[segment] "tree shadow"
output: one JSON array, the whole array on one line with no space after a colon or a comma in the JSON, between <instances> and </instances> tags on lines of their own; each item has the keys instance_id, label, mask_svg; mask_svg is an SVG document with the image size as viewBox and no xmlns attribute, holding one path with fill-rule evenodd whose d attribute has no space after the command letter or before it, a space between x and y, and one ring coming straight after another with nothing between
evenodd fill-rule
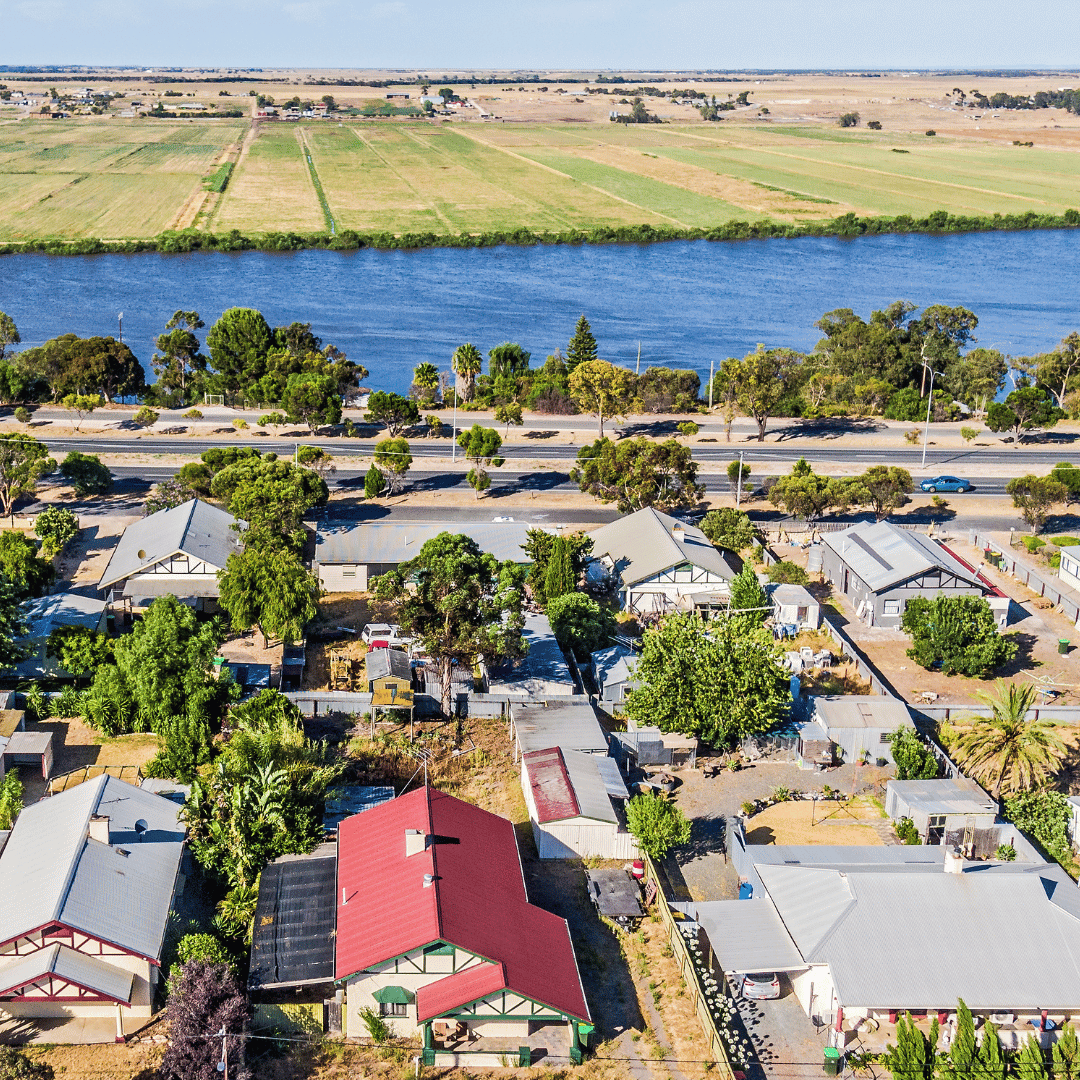
<instances>
[{"instance_id":1,"label":"tree shadow","mask_svg":"<svg viewBox=\"0 0 1080 1080\"><path fill-rule=\"evenodd\" d=\"M799 419L789 426L776 432L776 442L799 438L839 439L848 434L877 432L884 429L884 424L870 417L825 417L810 419Z\"/></svg>"},{"instance_id":2,"label":"tree shadow","mask_svg":"<svg viewBox=\"0 0 1080 1080\"><path fill-rule=\"evenodd\" d=\"M378 520L390 516L393 508L384 504L365 500L344 498L333 502L333 516L334 524L347 524ZM319 516L320 523L325 524L329 522L328 508L322 507ZM359 477L359 483L351 479L340 486L363 487L363 477Z\"/></svg>"},{"instance_id":3,"label":"tree shadow","mask_svg":"<svg viewBox=\"0 0 1080 1080\"><path fill-rule=\"evenodd\" d=\"M555 437L559 434L557 430L551 430L545 429L543 430L528 431L521 433L522 437L531 440L538 440L549 439Z\"/></svg>"},{"instance_id":4,"label":"tree shadow","mask_svg":"<svg viewBox=\"0 0 1080 1080\"><path fill-rule=\"evenodd\" d=\"M646 435L655 437L674 436L678 434L677 421L673 419L623 424L619 431L622 437L634 437Z\"/></svg>"},{"instance_id":5,"label":"tree shadow","mask_svg":"<svg viewBox=\"0 0 1080 1080\"><path fill-rule=\"evenodd\" d=\"M1027 671L1034 667L1041 666L1041 662L1036 660L1034 654L1034 648L1038 640L1037 635L1021 631L1015 631L1011 636L1018 646L1017 654L1009 663L1000 666L986 675L984 679L1010 678L1017 677L1023 672Z\"/></svg>"},{"instance_id":6,"label":"tree shadow","mask_svg":"<svg viewBox=\"0 0 1080 1080\"><path fill-rule=\"evenodd\" d=\"M515 480L499 482L496 488L489 489L489 494L495 497L501 497L521 493L527 491L537 491L544 492L553 490L570 483L569 475L565 473L550 471L539 472L519 475Z\"/></svg>"},{"instance_id":7,"label":"tree shadow","mask_svg":"<svg viewBox=\"0 0 1080 1080\"><path fill-rule=\"evenodd\" d=\"M1061 513L1048 516L1046 523L1042 531L1044 535L1059 535L1067 533L1076 534L1080 529L1080 515L1067 510Z\"/></svg>"},{"instance_id":8,"label":"tree shadow","mask_svg":"<svg viewBox=\"0 0 1080 1080\"><path fill-rule=\"evenodd\" d=\"M943 524L956 518L956 511L950 506L913 506L900 513L894 512L888 515L888 520L896 523L924 525L929 524Z\"/></svg>"},{"instance_id":9,"label":"tree shadow","mask_svg":"<svg viewBox=\"0 0 1080 1080\"><path fill-rule=\"evenodd\" d=\"M1080 434L1053 430L1046 430L1023 434L1020 441L1025 444L1071 444L1080 439Z\"/></svg>"}]
</instances>

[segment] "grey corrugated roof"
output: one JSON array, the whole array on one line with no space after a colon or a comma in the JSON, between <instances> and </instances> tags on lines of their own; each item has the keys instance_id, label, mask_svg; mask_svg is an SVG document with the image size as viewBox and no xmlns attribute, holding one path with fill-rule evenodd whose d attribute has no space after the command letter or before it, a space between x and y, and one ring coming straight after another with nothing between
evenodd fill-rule
<instances>
[{"instance_id":1,"label":"grey corrugated roof","mask_svg":"<svg viewBox=\"0 0 1080 1080\"><path fill-rule=\"evenodd\" d=\"M98 584L99 589L105 588L181 551L197 561L204 561L218 569L224 569L229 554L237 550L238 533L231 526L238 520L222 509L197 499L193 499L179 506L157 512L127 527L118 543Z\"/></svg>"},{"instance_id":2,"label":"grey corrugated roof","mask_svg":"<svg viewBox=\"0 0 1080 1080\"><path fill-rule=\"evenodd\" d=\"M589 755L595 762L600 775L604 783L609 796L623 800L628 800L630 795L618 765L614 758L606 756L594 755Z\"/></svg>"},{"instance_id":3,"label":"grey corrugated roof","mask_svg":"<svg viewBox=\"0 0 1080 1080\"><path fill-rule=\"evenodd\" d=\"M561 751L572 788L580 809L580 816L617 825L618 820L613 808L605 780L598 767L598 762L612 760L600 755L565 749Z\"/></svg>"},{"instance_id":4,"label":"grey corrugated roof","mask_svg":"<svg viewBox=\"0 0 1080 1080\"><path fill-rule=\"evenodd\" d=\"M986 591L974 574L931 538L913 531L900 529L887 521L873 523L861 522L841 532L825 533L821 540L836 552L864 583L876 593L937 567L968 581Z\"/></svg>"},{"instance_id":5,"label":"grey corrugated roof","mask_svg":"<svg viewBox=\"0 0 1080 1080\"><path fill-rule=\"evenodd\" d=\"M702 902L693 905L694 918L705 930L723 971L739 973L800 970L808 967L769 899L757 899Z\"/></svg>"},{"instance_id":6,"label":"grey corrugated roof","mask_svg":"<svg viewBox=\"0 0 1080 1080\"><path fill-rule=\"evenodd\" d=\"M117 1001L130 1003L134 976L132 972L59 944L54 944L0 969L0 993L23 986L51 973L63 979Z\"/></svg>"},{"instance_id":7,"label":"grey corrugated roof","mask_svg":"<svg viewBox=\"0 0 1080 1080\"><path fill-rule=\"evenodd\" d=\"M546 615L537 615L524 618L523 634L528 650L526 656L501 669L489 678L489 691L493 694L512 694L523 696L573 695L575 687L569 668Z\"/></svg>"},{"instance_id":8,"label":"grey corrugated roof","mask_svg":"<svg viewBox=\"0 0 1080 1080\"><path fill-rule=\"evenodd\" d=\"M539 527L525 523L488 521L467 523L413 522L399 524L380 522L342 525L324 524L317 530L315 562L322 565L339 564L396 565L416 557L425 543L443 533L460 534L471 537L482 550L491 554L498 560L524 563L529 561L522 548L528 529Z\"/></svg>"},{"instance_id":9,"label":"grey corrugated roof","mask_svg":"<svg viewBox=\"0 0 1080 1080\"><path fill-rule=\"evenodd\" d=\"M365 658L367 677L369 681L390 676L406 680L411 680L412 670L408 656L403 652L399 650L379 648L369 651Z\"/></svg>"},{"instance_id":10,"label":"grey corrugated roof","mask_svg":"<svg viewBox=\"0 0 1080 1080\"><path fill-rule=\"evenodd\" d=\"M917 780L889 780L887 786L910 808L917 808L925 814L997 814L997 805L977 783L963 776L952 778Z\"/></svg>"},{"instance_id":11,"label":"grey corrugated roof","mask_svg":"<svg viewBox=\"0 0 1080 1080\"><path fill-rule=\"evenodd\" d=\"M593 558L608 555L621 575L623 586L630 586L649 578L673 566L688 562L730 581L740 571L736 564L737 556L717 550L700 529L651 508L646 508L601 527L590 534L593 541ZM672 535L675 529L681 530L681 535Z\"/></svg>"},{"instance_id":12,"label":"grey corrugated roof","mask_svg":"<svg viewBox=\"0 0 1080 1080\"><path fill-rule=\"evenodd\" d=\"M855 728L881 729L893 731L902 726L913 726L908 708L902 700L881 695L818 695L811 698L815 718L829 730Z\"/></svg>"},{"instance_id":13,"label":"grey corrugated roof","mask_svg":"<svg viewBox=\"0 0 1080 1080\"><path fill-rule=\"evenodd\" d=\"M639 656L623 646L617 645L594 652L591 657L600 691L606 685L624 683L631 679L638 662Z\"/></svg>"},{"instance_id":14,"label":"grey corrugated roof","mask_svg":"<svg viewBox=\"0 0 1080 1080\"><path fill-rule=\"evenodd\" d=\"M27 601L22 608L27 624L26 638L48 637L56 627L82 627L95 630L107 605L104 601L74 593L58 593Z\"/></svg>"},{"instance_id":15,"label":"grey corrugated roof","mask_svg":"<svg viewBox=\"0 0 1080 1080\"><path fill-rule=\"evenodd\" d=\"M766 583L763 588L772 602L786 606L818 606L819 602L810 591L803 586L787 583Z\"/></svg>"},{"instance_id":16,"label":"grey corrugated roof","mask_svg":"<svg viewBox=\"0 0 1080 1080\"><path fill-rule=\"evenodd\" d=\"M0 944L55 921L150 958L158 959L183 846L184 831L177 818L179 807L169 800L105 775L28 806L20 813L0 860ZM90 821L95 814L110 817L110 845L87 838ZM139 820L148 826L141 834L134 827Z\"/></svg>"},{"instance_id":17,"label":"grey corrugated roof","mask_svg":"<svg viewBox=\"0 0 1080 1080\"><path fill-rule=\"evenodd\" d=\"M513 727L521 753L558 747L591 751L606 752L608 744L593 707L589 704L573 705L568 704L550 707L537 706L513 707Z\"/></svg>"},{"instance_id":18,"label":"grey corrugated roof","mask_svg":"<svg viewBox=\"0 0 1080 1080\"><path fill-rule=\"evenodd\" d=\"M854 904L854 898L846 875L835 870L782 865L763 865L756 865L757 872L782 918L789 934L805 958L810 959L823 941Z\"/></svg>"}]
</instances>

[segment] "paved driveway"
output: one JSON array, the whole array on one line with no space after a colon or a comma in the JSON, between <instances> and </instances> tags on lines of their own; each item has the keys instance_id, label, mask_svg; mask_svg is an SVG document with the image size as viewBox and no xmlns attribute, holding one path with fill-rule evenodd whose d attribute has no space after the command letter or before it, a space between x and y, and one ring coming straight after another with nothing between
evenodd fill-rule
<instances>
[{"instance_id":1,"label":"paved driveway","mask_svg":"<svg viewBox=\"0 0 1080 1080\"><path fill-rule=\"evenodd\" d=\"M822 1076L823 1049L827 1043L828 1029L824 1026L819 1033L803 1010L786 976L781 974L781 998L773 1000L754 1001L738 998L739 1011L756 1052L757 1063L749 1069L749 1080L816 1080Z\"/></svg>"}]
</instances>

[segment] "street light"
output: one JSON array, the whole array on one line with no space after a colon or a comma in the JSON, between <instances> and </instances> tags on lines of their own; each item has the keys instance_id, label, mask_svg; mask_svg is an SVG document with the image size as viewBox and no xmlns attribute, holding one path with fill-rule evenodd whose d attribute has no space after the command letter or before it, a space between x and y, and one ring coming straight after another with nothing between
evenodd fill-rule
<instances>
[{"instance_id":1,"label":"street light","mask_svg":"<svg viewBox=\"0 0 1080 1080\"><path fill-rule=\"evenodd\" d=\"M932 407L934 379L936 375L943 375L931 369L931 378L926 419L924 429L924 435L922 455L922 466L925 466L926 455L928 434L928 429Z\"/></svg>"}]
</instances>

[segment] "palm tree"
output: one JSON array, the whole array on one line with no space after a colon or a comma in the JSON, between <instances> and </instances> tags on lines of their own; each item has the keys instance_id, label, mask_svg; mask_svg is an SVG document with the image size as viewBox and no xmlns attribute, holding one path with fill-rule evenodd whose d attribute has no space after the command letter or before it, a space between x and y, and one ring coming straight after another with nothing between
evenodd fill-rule
<instances>
[{"instance_id":1,"label":"palm tree","mask_svg":"<svg viewBox=\"0 0 1080 1080\"><path fill-rule=\"evenodd\" d=\"M439 385L439 372L435 365L429 362L421 362L414 370L414 382L417 387L423 390L437 390Z\"/></svg>"},{"instance_id":2,"label":"palm tree","mask_svg":"<svg viewBox=\"0 0 1080 1080\"><path fill-rule=\"evenodd\" d=\"M459 397L466 401L472 400L475 376L482 371L483 361L482 355L475 345L466 342L455 350L452 357L452 366L458 377L456 391Z\"/></svg>"},{"instance_id":3,"label":"palm tree","mask_svg":"<svg viewBox=\"0 0 1080 1080\"><path fill-rule=\"evenodd\" d=\"M975 694L977 698L991 708L992 716L978 718L971 729L958 739L952 749L956 762L969 771L975 779L991 786L991 796L997 800L1002 793L1011 794L1040 787L1048 781L1066 752L1060 736L1045 721L1025 719L1034 702L1036 691L1033 685L1020 685L997 680L995 694Z\"/></svg>"}]
</instances>

